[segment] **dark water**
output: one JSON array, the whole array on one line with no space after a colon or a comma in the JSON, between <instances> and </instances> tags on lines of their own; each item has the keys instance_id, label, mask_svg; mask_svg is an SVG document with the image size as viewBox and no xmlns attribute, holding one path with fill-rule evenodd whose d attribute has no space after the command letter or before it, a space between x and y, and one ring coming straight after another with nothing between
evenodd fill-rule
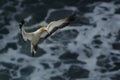
<instances>
[{"instance_id":1,"label":"dark water","mask_svg":"<svg viewBox=\"0 0 120 80\"><path fill-rule=\"evenodd\" d=\"M0 80L120 80L120 23L120 0L59 0L61 1L55 0L0 0ZM18 24L21 19L24 19L26 22L26 29L29 33L29 31L33 31L44 25L44 26L51 21L60 19L65 17L69 15L76 10L77 16L76 21L75 21L65 28L58 31L42 43L39 46L38 52L35 57L32 57L30 53L30 41L25 42L21 39Z\"/></svg>"}]
</instances>

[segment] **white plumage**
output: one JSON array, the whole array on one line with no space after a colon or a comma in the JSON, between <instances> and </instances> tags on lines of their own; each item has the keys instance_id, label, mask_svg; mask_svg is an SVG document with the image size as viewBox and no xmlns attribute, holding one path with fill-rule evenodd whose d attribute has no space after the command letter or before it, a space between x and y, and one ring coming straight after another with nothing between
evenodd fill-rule
<instances>
[{"instance_id":1,"label":"white plumage","mask_svg":"<svg viewBox=\"0 0 120 80\"><path fill-rule=\"evenodd\" d=\"M37 49L37 45L41 38L47 39L46 38L48 37L57 30L66 26L72 21L75 19L75 14L72 14L72 15L64 19L59 20L57 21L53 21L48 24L47 27L42 27L39 29L33 32L28 33L28 32L25 31L24 26L24 21L21 21L21 23L19 25L23 39L25 40L23 41L30 40L31 42L31 52L34 57L35 54Z\"/></svg>"}]
</instances>

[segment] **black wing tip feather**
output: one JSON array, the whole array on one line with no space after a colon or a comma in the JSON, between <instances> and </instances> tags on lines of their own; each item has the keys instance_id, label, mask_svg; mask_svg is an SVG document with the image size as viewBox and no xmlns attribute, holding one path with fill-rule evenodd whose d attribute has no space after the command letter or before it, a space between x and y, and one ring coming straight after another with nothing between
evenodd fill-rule
<instances>
[{"instance_id":1,"label":"black wing tip feather","mask_svg":"<svg viewBox=\"0 0 120 80\"><path fill-rule=\"evenodd\" d=\"M19 25L20 30L25 23L24 19L23 21L22 19L19 24Z\"/></svg>"},{"instance_id":2,"label":"black wing tip feather","mask_svg":"<svg viewBox=\"0 0 120 80\"><path fill-rule=\"evenodd\" d=\"M38 47L37 45L33 45L34 50L37 51ZM32 52L32 56L34 57L35 56L35 52L33 50Z\"/></svg>"},{"instance_id":3,"label":"black wing tip feather","mask_svg":"<svg viewBox=\"0 0 120 80\"><path fill-rule=\"evenodd\" d=\"M35 55L34 51L33 53L32 51L32 57L36 56Z\"/></svg>"},{"instance_id":4,"label":"black wing tip feather","mask_svg":"<svg viewBox=\"0 0 120 80\"><path fill-rule=\"evenodd\" d=\"M76 17L76 12L73 12L72 15L71 15L66 19L69 21L74 21Z\"/></svg>"},{"instance_id":5,"label":"black wing tip feather","mask_svg":"<svg viewBox=\"0 0 120 80\"><path fill-rule=\"evenodd\" d=\"M38 48L38 47L39 46L35 45L33 47L36 52Z\"/></svg>"},{"instance_id":6,"label":"black wing tip feather","mask_svg":"<svg viewBox=\"0 0 120 80\"><path fill-rule=\"evenodd\" d=\"M19 22L23 25L25 22L26 21L22 20Z\"/></svg>"}]
</instances>

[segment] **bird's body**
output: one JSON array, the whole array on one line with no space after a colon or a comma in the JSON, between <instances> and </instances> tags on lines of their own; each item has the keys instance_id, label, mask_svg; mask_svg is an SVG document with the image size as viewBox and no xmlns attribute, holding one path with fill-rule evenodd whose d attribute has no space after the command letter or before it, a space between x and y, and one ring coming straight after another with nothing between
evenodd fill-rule
<instances>
[{"instance_id":1,"label":"bird's body","mask_svg":"<svg viewBox=\"0 0 120 80\"><path fill-rule=\"evenodd\" d=\"M45 27L43 27L33 32L31 32L29 33L24 30L24 26L22 26L21 29L21 33L24 40L25 41L30 40L31 42L31 52L33 56L35 54L37 49L37 45L39 41L40 37L41 38L43 37L41 36L44 31L43 30L47 28Z\"/></svg>"},{"instance_id":2,"label":"bird's body","mask_svg":"<svg viewBox=\"0 0 120 80\"><path fill-rule=\"evenodd\" d=\"M21 21L20 26L19 24L22 36L25 41L28 40L32 41L31 42L31 50L33 57L35 54L37 49L37 45L41 38L47 39L46 38L48 37L57 30L66 26L72 21L75 19L75 14L72 15L64 19L59 20L57 21L53 21L48 24L47 27L42 27L35 31L30 33L27 33L24 29L24 21Z\"/></svg>"}]
</instances>

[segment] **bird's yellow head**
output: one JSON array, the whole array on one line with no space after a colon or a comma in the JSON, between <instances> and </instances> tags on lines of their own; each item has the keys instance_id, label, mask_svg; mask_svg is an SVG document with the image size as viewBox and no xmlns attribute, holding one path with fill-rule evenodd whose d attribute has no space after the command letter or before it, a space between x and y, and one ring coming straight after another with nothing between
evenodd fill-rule
<instances>
[{"instance_id":1,"label":"bird's yellow head","mask_svg":"<svg viewBox=\"0 0 120 80\"><path fill-rule=\"evenodd\" d=\"M44 26L39 29L42 31L47 31L47 28Z\"/></svg>"},{"instance_id":2,"label":"bird's yellow head","mask_svg":"<svg viewBox=\"0 0 120 80\"><path fill-rule=\"evenodd\" d=\"M43 32L45 31L49 34L50 34L47 29L48 28L44 26L39 29Z\"/></svg>"}]
</instances>

